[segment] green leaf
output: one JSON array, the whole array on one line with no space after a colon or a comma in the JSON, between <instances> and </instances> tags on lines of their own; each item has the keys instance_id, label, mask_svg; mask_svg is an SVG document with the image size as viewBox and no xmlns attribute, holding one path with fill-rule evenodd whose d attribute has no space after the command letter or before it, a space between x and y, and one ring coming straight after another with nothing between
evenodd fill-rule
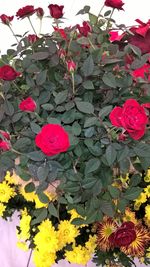
<instances>
[{"instance_id":1,"label":"green leaf","mask_svg":"<svg viewBox=\"0 0 150 267\"><path fill-rule=\"evenodd\" d=\"M41 193L38 193L38 197L41 202L46 204L49 203L49 199L47 195L43 192L39 192Z\"/></svg>"},{"instance_id":2,"label":"green leaf","mask_svg":"<svg viewBox=\"0 0 150 267\"><path fill-rule=\"evenodd\" d=\"M138 172L137 174L133 174L130 179L130 186L137 186L141 181L142 177Z\"/></svg>"},{"instance_id":3,"label":"green leaf","mask_svg":"<svg viewBox=\"0 0 150 267\"><path fill-rule=\"evenodd\" d=\"M93 60L92 55L88 55L90 56L84 61L82 68L83 73L85 77L92 75L92 74L94 70L94 64Z\"/></svg>"},{"instance_id":4,"label":"green leaf","mask_svg":"<svg viewBox=\"0 0 150 267\"><path fill-rule=\"evenodd\" d=\"M65 102L65 101L67 98L68 94L68 90L65 90L61 92L56 95L55 100L56 105L58 105L64 102Z\"/></svg>"},{"instance_id":5,"label":"green leaf","mask_svg":"<svg viewBox=\"0 0 150 267\"><path fill-rule=\"evenodd\" d=\"M94 113L94 107L91 103L83 101L78 101L80 102L76 102L76 107L77 105L78 110L84 113L89 114Z\"/></svg>"},{"instance_id":6,"label":"green leaf","mask_svg":"<svg viewBox=\"0 0 150 267\"><path fill-rule=\"evenodd\" d=\"M44 110L49 111L53 110L54 108L55 107L51 104L47 103L45 104L44 104L41 106Z\"/></svg>"},{"instance_id":7,"label":"green leaf","mask_svg":"<svg viewBox=\"0 0 150 267\"><path fill-rule=\"evenodd\" d=\"M91 117L86 119L84 124L84 128L90 127L94 125L95 125L98 120L96 117Z\"/></svg>"},{"instance_id":8,"label":"green leaf","mask_svg":"<svg viewBox=\"0 0 150 267\"><path fill-rule=\"evenodd\" d=\"M116 88L117 85L116 84L115 76L110 72L106 73L105 73L102 78L103 82L108 86L114 88Z\"/></svg>"},{"instance_id":9,"label":"green leaf","mask_svg":"<svg viewBox=\"0 0 150 267\"><path fill-rule=\"evenodd\" d=\"M111 111L113 107L112 105L108 105L110 106L106 106L101 109L99 113L99 117L103 120Z\"/></svg>"},{"instance_id":10,"label":"green leaf","mask_svg":"<svg viewBox=\"0 0 150 267\"><path fill-rule=\"evenodd\" d=\"M32 182L28 183L25 187L25 191L26 193L30 193L35 191L35 184Z\"/></svg>"},{"instance_id":11,"label":"green leaf","mask_svg":"<svg viewBox=\"0 0 150 267\"><path fill-rule=\"evenodd\" d=\"M14 145L13 148L16 150L20 150L18 151L22 150L20 151L24 150L31 145L31 140L29 138L25 137L18 139Z\"/></svg>"},{"instance_id":12,"label":"green leaf","mask_svg":"<svg viewBox=\"0 0 150 267\"><path fill-rule=\"evenodd\" d=\"M120 190L117 188L111 185L109 185L108 188L108 190L110 194L112 197L112 198L117 199L118 198L120 194Z\"/></svg>"},{"instance_id":13,"label":"green leaf","mask_svg":"<svg viewBox=\"0 0 150 267\"><path fill-rule=\"evenodd\" d=\"M115 149L112 145L109 145L106 150L105 157L106 155L106 159L110 167L112 164L113 164L116 159L117 153Z\"/></svg>"},{"instance_id":14,"label":"green leaf","mask_svg":"<svg viewBox=\"0 0 150 267\"><path fill-rule=\"evenodd\" d=\"M47 75L47 70L43 70L45 71L42 71L36 75L36 84L40 86L41 85L45 83Z\"/></svg>"},{"instance_id":15,"label":"green leaf","mask_svg":"<svg viewBox=\"0 0 150 267\"><path fill-rule=\"evenodd\" d=\"M51 215L57 218L59 218L58 212L53 203L51 202L48 207L48 210L50 214Z\"/></svg>"},{"instance_id":16,"label":"green leaf","mask_svg":"<svg viewBox=\"0 0 150 267\"><path fill-rule=\"evenodd\" d=\"M115 213L115 211L113 203L103 200L101 200L101 203L100 208L103 213L110 217L113 217Z\"/></svg>"},{"instance_id":17,"label":"green leaf","mask_svg":"<svg viewBox=\"0 0 150 267\"><path fill-rule=\"evenodd\" d=\"M96 183L97 181L98 180L93 177L89 177L84 179L83 178L82 184L82 188L87 189L91 189Z\"/></svg>"},{"instance_id":18,"label":"green leaf","mask_svg":"<svg viewBox=\"0 0 150 267\"><path fill-rule=\"evenodd\" d=\"M34 52L36 53L32 53L34 54L29 57L32 59L39 60L43 60L49 57L49 52Z\"/></svg>"},{"instance_id":19,"label":"green leaf","mask_svg":"<svg viewBox=\"0 0 150 267\"><path fill-rule=\"evenodd\" d=\"M72 220L71 223L71 224L79 226L83 225L85 221L83 220L85 219L80 218L76 218Z\"/></svg>"},{"instance_id":20,"label":"green leaf","mask_svg":"<svg viewBox=\"0 0 150 267\"><path fill-rule=\"evenodd\" d=\"M57 124L61 125L61 121L59 119L55 118L54 118L50 116L50 117L47 118L47 122L51 124Z\"/></svg>"},{"instance_id":21,"label":"green leaf","mask_svg":"<svg viewBox=\"0 0 150 267\"><path fill-rule=\"evenodd\" d=\"M81 37L77 39L77 43L84 45L88 45L89 43L89 41L87 37L81 36L83 37Z\"/></svg>"},{"instance_id":22,"label":"green leaf","mask_svg":"<svg viewBox=\"0 0 150 267\"><path fill-rule=\"evenodd\" d=\"M95 25L97 23L98 19L98 17L96 15L89 13L89 19L92 25Z\"/></svg>"},{"instance_id":23,"label":"green leaf","mask_svg":"<svg viewBox=\"0 0 150 267\"><path fill-rule=\"evenodd\" d=\"M37 217L38 218L36 218L31 221L31 225L35 225L40 223L46 219L47 217L47 212L48 214L47 209L48 208L41 208L39 211L39 213Z\"/></svg>"},{"instance_id":24,"label":"green leaf","mask_svg":"<svg viewBox=\"0 0 150 267\"><path fill-rule=\"evenodd\" d=\"M5 99L4 106L4 110L6 115L11 116L14 114L14 109L13 105L10 101L6 100Z\"/></svg>"},{"instance_id":25,"label":"green leaf","mask_svg":"<svg viewBox=\"0 0 150 267\"><path fill-rule=\"evenodd\" d=\"M78 122L74 122L72 126L72 132L75 136L79 136L81 133L81 127L79 123Z\"/></svg>"},{"instance_id":26,"label":"green leaf","mask_svg":"<svg viewBox=\"0 0 150 267\"><path fill-rule=\"evenodd\" d=\"M81 15L88 13L89 13L90 7L91 6L86 6L88 5L84 6L84 8L78 11L78 13L76 15L82 14Z\"/></svg>"},{"instance_id":27,"label":"green leaf","mask_svg":"<svg viewBox=\"0 0 150 267\"><path fill-rule=\"evenodd\" d=\"M37 171L37 176L39 179L40 180L46 180L47 176L48 176L49 170L48 166L40 166Z\"/></svg>"},{"instance_id":28,"label":"green leaf","mask_svg":"<svg viewBox=\"0 0 150 267\"><path fill-rule=\"evenodd\" d=\"M150 157L150 144L145 144L141 142L139 143L134 147L133 148L133 149L137 156L142 157L146 158L144 157Z\"/></svg>"},{"instance_id":29,"label":"green leaf","mask_svg":"<svg viewBox=\"0 0 150 267\"><path fill-rule=\"evenodd\" d=\"M128 201L124 199L121 199L118 204L118 208L123 214L125 210L128 205Z\"/></svg>"},{"instance_id":30,"label":"green leaf","mask_svg":"<svg viewBox=\"0 0 150 267\"><path fill-rule=\"evenodd\" d=\"M82 84L85 89L90 90L94 90L95 89L92 81L88 80L87 80L82 83L84 84Z\"/></svg>"},{"instance_id":31,"label":"green leaf","mask_svg":"<svg viewBox=\"0 0 150 267\"><path fill-rule=\"evenodd\" d=\"M88 160L85 167L85 175L86 175L97 170L100 166L101 163L99 159L97 158L93 158L89 160Z\"/></svg>"},{"instance_id":32,"label":"green leaf","mask_svg":"<svg viewBox=\"0 0 150 267\"><path fill-rule=\"evenodd\" d=\"M37 134L41 131L41 127L36 123L34 122L30 122L30 126L33 133L34 132L36 134Z\"/></svg>"},{"instance_id":33,"label":"green leaf","mask_svg":"<svg viewBox=\"0 0 150 267\"><path fill-rule=\"evenodd\" d=\"M21 113L23 112L17 112L19 113L15 113L12 118L12 120L14 123L17 122L21 119L23 114Z\"/></svg>"},{"instance_id":34,"label":"green leaf","mask_svg":"<svg viewBox=\"0 0 150 267\"><path fill-rule=\"evenodd\" d=\"M128 200L134 200L139 196L143 189L138 187L131 187L133 188L128 188L126 191L123 195L124 198Z\"/></svg>"},{"instance_id":35,"label":"green leaf","mask_svg":"<svg viewBox=\"0 0 150 267\"><path fill-rule=\"evenodd\" d=\"M44 160L46 156L40 151L34 151L27 154L27 156L28 158L34 161L43 161Z\"/></svg>"}]
</instances>

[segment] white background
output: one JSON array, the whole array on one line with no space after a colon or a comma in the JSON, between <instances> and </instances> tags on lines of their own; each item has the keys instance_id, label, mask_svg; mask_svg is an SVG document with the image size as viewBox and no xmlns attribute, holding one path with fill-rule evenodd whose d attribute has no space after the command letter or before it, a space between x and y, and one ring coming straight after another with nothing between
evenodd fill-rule
<instances>
[{"instance_id":1,"label":"white background","mask_svg":"<svg viewBox=\"0 0 150 267\"><path fill-rule=\"evenodd\" d=\"M19 8L21 8L27 5L34 5L35 8L42 7L45 11L45 15L48 16L49 14L48 5L53 4L64 5L64 10L65 14L64 15L66 19L65 22L68 26L71 25L82 22L85 18L84 16L80 17L75 15L78 11L86 5L91 5L91 12L97 15L105 0L48 0L5 0L0 0L0 15L5 14L10 16L15 15ZM150 0L123 0L124 4L125 2L124 9L126 11L121 11L115 10L115 13L113 17L119 24L123 23L127 25L131 25L135 24L135 19L138 18L146 22L150 19ZM12 36L8 27L0 23L0 49L2 54L16 41ZM17 34L22 34L28 30L31 30L29 23L26 18L22 20L19 20L15 17L12 23L12 27L16 35ZM45 17L43 25L43 33L50 32L51 28L52 20ZM34 14L31 18L35 27L38 32L38 20ZM32 31L29 33L33 33ZM104 9L107 10L107 8Z\"/></svg>"}]
</instances>

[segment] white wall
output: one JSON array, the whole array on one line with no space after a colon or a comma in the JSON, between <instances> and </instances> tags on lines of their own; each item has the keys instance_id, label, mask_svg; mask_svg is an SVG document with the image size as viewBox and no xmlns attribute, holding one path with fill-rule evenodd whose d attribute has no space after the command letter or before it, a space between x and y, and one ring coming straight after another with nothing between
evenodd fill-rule
<instances>
[{"instance_id":1,"label":"white wall","mask_svg":"<svg viewBox=\"0 0 150 267\"><path fill-rule=\"evenodd\" d=\"M51 0L53 1L47 0L38 0L34 1L26 0L0 0L0 15L4 13L5 14L10 16L15 15L18 9L27 5L33 5L36 7L42 6L45 11L45 15L49 15L49 11L47 7L50 3L61 5L64 5L65 17L66 17L65 24L69 25L73 25L82 21L84 18L75 17L75 15L78 11L80 9L86 5L91 5L91 12L97 14L104 2L104 0ZM135 24L134 19L138 18L146 22L150 17L150 0L122 0L125 4L124 7L125 11L120 11L116 10L113 17L119 24L124 23L127 25L131 25ZM0 48L2 55L11 45L15 41L10 32L8 28L4 25L0 23ZM20 20L18 21L16 17L13 21L12 26L16 34L23 34L26 30L31 30L27 19ZM45 17L43 25L43 32L47 32L47 33L51 31L51 20ZM38 21L33 14L32 20L36 28L38 28Z\"/></svg>"}]
</instances>

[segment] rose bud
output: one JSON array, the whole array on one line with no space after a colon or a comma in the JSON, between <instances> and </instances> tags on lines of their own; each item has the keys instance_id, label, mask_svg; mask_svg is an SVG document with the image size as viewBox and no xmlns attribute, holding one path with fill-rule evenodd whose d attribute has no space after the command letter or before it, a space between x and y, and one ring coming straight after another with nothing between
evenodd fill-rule
<instances>
[{"instance_id":1,"label":"rose bud","mask_svg":"<svg viewBox=\"0 0 150 267\"><path fill-rule=\"evenodd\" d=\"M24 7L19 9L16 14L16 17L17 15L18 19L22 19L26 17L28 17L34 14L36 10L35 11L34 6L30 5L28 5Z\"/></svg>"},{"instance_id":2,"label":"rose bud","mask_svg":"<svg viewBox=\"0 0 150 267\"><path fill-rule=\"evenodd\" d=\"M5 66L0 67L0 79L4 80L9 81L15 80L17 77L21 75L21 73L14 70L11 66L7 65L3 65Z\"/></svg>"},{"instance_id":3,"label":"rose bud","mask_svg":"<svg viewBox=\"0 0 150 267\"><path fill-rule=\"evenodd\" d=\"M0 139L0 150L5 151L11 150L10 149L11 147L9 142L7 141L3 141L5 140Z\"/></svg>"},{"instance_id":4,"label":"rose bud","mask_svg":"<svg viewBox=\"0 0 150 267\"><path fill-rule=\"evenodd\" d=\"M58 55L63 61L65 59L66 55L66 51L62 48L58 51Z\"/></svg>"},{"instance_id":5,"label":"rose bud","mask_svg":"<svg viewBox=\"0 0 150 267\"><path fill-rule=\"evenodd\" d=\"M72 60L66 62L67 64L67 68L69 72L74 72L76 68L76 63Z\"/></svg>"},{"instance_id":6,"label":"rose bud","mask_svg":"<svg viewBox=\"0 0 150 267\"><path fill-rule=\"evenodd\" d=\"M36 13L37 17L41 19L44 15L44 11L43 8L39 7L40 8L36 8L35 12L36 10Z\"/></svg>"},{"instance_id":7,"label":"rose bud","mask_svg":"<svg viewBox=\"0 0 150 267\"><path fill-rule=\"evenodd\" d=\"M27 37L28 41L32 44L38 40L39 38L37 35L33 34L29 34Z\"/></svg>"},{"instance_id":8,"label":"rose bud","mask_svg":"<svg viewBox=\"0 0 150 267\"><path fill-rule=\"evenodd\" d=\"M20 110L27 112L34 112L37 106L36 107L36 102L30 97L27 98L21 101L21 103L19 105Z\"/></svg>"},{"instance_id":9,"label":"rose bud","mask_svg":"<svg viewBox=\"0 0 150 267\"><path fill-rule=\"evenodd\" d=\"M85 21L81 24L84 26L80 26L78 23L77 26L78 31L79 29L80 34L86 37L88 36L88 32L89 34L92 30L90 24L87 22Z\"/></svg>"},{"instance_id":10,"label":"rose bud","mask_svg":"<svg viewBox=\"0 0 150 267\"><path fill-rule=\"evenodd\" d=\"M9 25L12 20L13 20L14 16L8 16L4 14L3 13L0 17L1 20L3 24L8 25Z\"/></svg>"},{"instance_id":11,"label":"rose bud","mask_svg":"<svg viewBox=\"0 0 150 267\"><path fill-rule=\"evenodd\" d=\"M58 19L62 17L63 17L63 10L64 6L62 5L60 6L56 4L51 4L48 6L50 13L50 14L53 18Z\"/></svg>"},{"instance_id":12,"label":"rose bud","mask_svg":"<svg viewBox=\"0 0 150 267\"><path fill-rule=\"evenodd\" d=\"M10 140L10 134L9 133L2 130L0 130L0 135L2 135L5 139Z\"/></svg>"},{"instance_id":13,"label":"rose bud","mask_svg":"<svg viewBox=\"0 0 150 267\"><path fill-rule=\"evenodd\" d=\"M119 10L123 10L122 6L125 4L121 1L123 0L106 0L104 4L105 6L115 8Z\"/></svg>"}]
</instances>

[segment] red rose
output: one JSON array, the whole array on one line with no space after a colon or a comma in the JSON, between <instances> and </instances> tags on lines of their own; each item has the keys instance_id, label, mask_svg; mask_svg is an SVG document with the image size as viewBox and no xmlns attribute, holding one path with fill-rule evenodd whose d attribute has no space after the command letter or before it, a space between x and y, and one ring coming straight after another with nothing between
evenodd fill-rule
<instances>
[{"instance_id":1,"label":"red rose","mask_svg":"<svg viewBox=\"0 0 150 267\"><path fill-rule=\"evenodd\" d=\"M30 111L28 112L34 112L36 108L36 102L30 97L27 98L20 102L22 103L19 104L19 108L23 111L28 111L26 112Z\"/></svg>"},{"instance_id":2,"label":"red rose","mask_svg":"<svg viewBox=\"0 0 150 267\"><path fill-rule=\"evenodd\" d=\"M50 14L53 18L58 19L62 17L63 15L63 10L64 6L62 5L60 6L56 4L51 4L48 6L50 13Z\"/></svg>"},{"instance_id":3,"label":"red rose","mask_svg":"<svg viewBox=\"0 0 150 267\"><path fill-rule=\"evenodd\" d=\"M9 133L6 132L2 130L0 130L0 135L3 137L0 137L0 150L5 151L11 150L9 149L11 148L10 144L9 139L10 141L10 137Z\"/></svg>"},{"instance_id":4,"label":"red rose","mask_svg":"<svg viewBox=\"0 0 150 267\"><path fill-rule=\"evenodd\" d=\"M148 119L146 113L144 109L137 101L133 99L130 99L126 101L122 108L120 107L115 107L111 112L109 116L111 123L115 126L119 127L123 127L133 139L137 140L141 138L145 133L146 123L147 125Z\"/></svg>"},{"instance_id":5,"label":"red rose","mask_svg":"<svg viewBox=\"0 0 150 267\"><path fill-rule=\"evenodd\" d=\"M77 26L78 31L79 29L80 34L86 37L88 36L88 33L90 33L92 29L91 28L91 27L88 22L85 21L81 24L84 26L80 26L78 23Z\"/></svg>"},{"instance_id":6,"label":"red rose","mask_svg":"<svg viewBox=\"0 0 150 267\"><path fill-rule=\"evenodd\" d=\"M37 135L35 139L36 146L38 146L42 151L42 152L48 156L52 156L58 154L62 152L66 152L70 146L70 143L68 134L64 129L62 126L55 124L48 124L44 126L43 125L41 132L37 134Z\"/></svg>"},{"instance_id":7,"label":"red rose","mask_svg":"<svg viewBox=\"0 0 150 267\"><path fill-rule=\"evenodd\" d=\"M130 222L126 222L124 223L113 233L109 236L109 241L111 242L113 246L117 247L128 246L136 239L136 233L134 227L135 226L134 223Z\"/></svg>"},{"instance_id":8,"label":"red rose","mask_svg":"<svg viewBox=\"0 0 150 267\"><path fill-rule=\"evenodd\" d=\"M28 41L32 44L38 40L39 38L37 35L33 34L29 34L27 37Z\"/></svg>"},{"instance_id":9,"label":"red rose","mask_svg":"<svg viewBox=\"0 0 150 267\"><path fill-rule=\"evenodd\" d=\"M76 63L72 60L66 62L67 64L67 68L69 72L74 72L76 68Z\"/></svg>"},{"instance_id":10,"label":"red rose","mask_svg":"<svg viewBox=\"0 0 150 267\"><path fill-rule=\"evenodd\" d=\"M34 14L36 10L35 11L34 6L30 5L28 5L24 7L19 9L16 14L17 17L22 19L23 18L28 17Z\"/></svg>"},{"instance_id":11,"label":"red rose","mask_svg":"<svg viewBox=\"0 0 150 267\"><path fill-rule=\"evenodd\" d=\"M113 8L117 8L119 10L123 10L122 6L125 4L121 1L123 0L106 0L104 4L106 5L104 6L112 7Z\"/></svg>"},{"instance_id":12,"label":"red rose","mask_svg":"<svg viewBox=\"0 0 150 267\"><path fill-rule=\"evenodd\" d=\"M57 31L63 39L67 40L67 36L64 29L62 29L57 27L53 27L56 33Z\"/></svg>"},{"instance_id":13,"label":"red rose","mask_svg":"<svg viewBox=\"0 0 150 267\"><path fill-rule=\"evenodd\" d=\"M137 69L136 68L133 72L132 70L132 76L135 78L140 78L145 79L147 73L148 79L150 82L150 64L146 64L148 63L145 64L141 67Z\"/></svg>"},{"instance_id":14,"label":"red rose","mask_svg":"<svg viewBox=\"0 0 150 267\"><path fill-rule=\"evenodd\" d=\"M9 25L12 20L13 20L14 16L8 16L4 14L3 13L0 17L1 20L3 24L8 25Z\"/></svg>"},{"instance_id":15,"label":"red rose","mask_svg":"<svg viewBox=\"0 0 150 267\"><path fill-rule=\"evenodd\" d=\"M36 10L36 14L40 19L44 16L44 12L43 8L39 7L40 8L36 8L36 9L35 12Z\"/></svg>"},{"instance_id":16,"label":"red rose","mask_svg":"<svg viewBox=\"0 0 150 267\"><path fill-rule=\"evenodd\" d=\"M11 66L7 65L3 65L5 66L0 67L0 79L7 80L5 81L10 81L15 80L19 75L20 77L21 73L14 70Z\"/></svg>"}]
</instances>

